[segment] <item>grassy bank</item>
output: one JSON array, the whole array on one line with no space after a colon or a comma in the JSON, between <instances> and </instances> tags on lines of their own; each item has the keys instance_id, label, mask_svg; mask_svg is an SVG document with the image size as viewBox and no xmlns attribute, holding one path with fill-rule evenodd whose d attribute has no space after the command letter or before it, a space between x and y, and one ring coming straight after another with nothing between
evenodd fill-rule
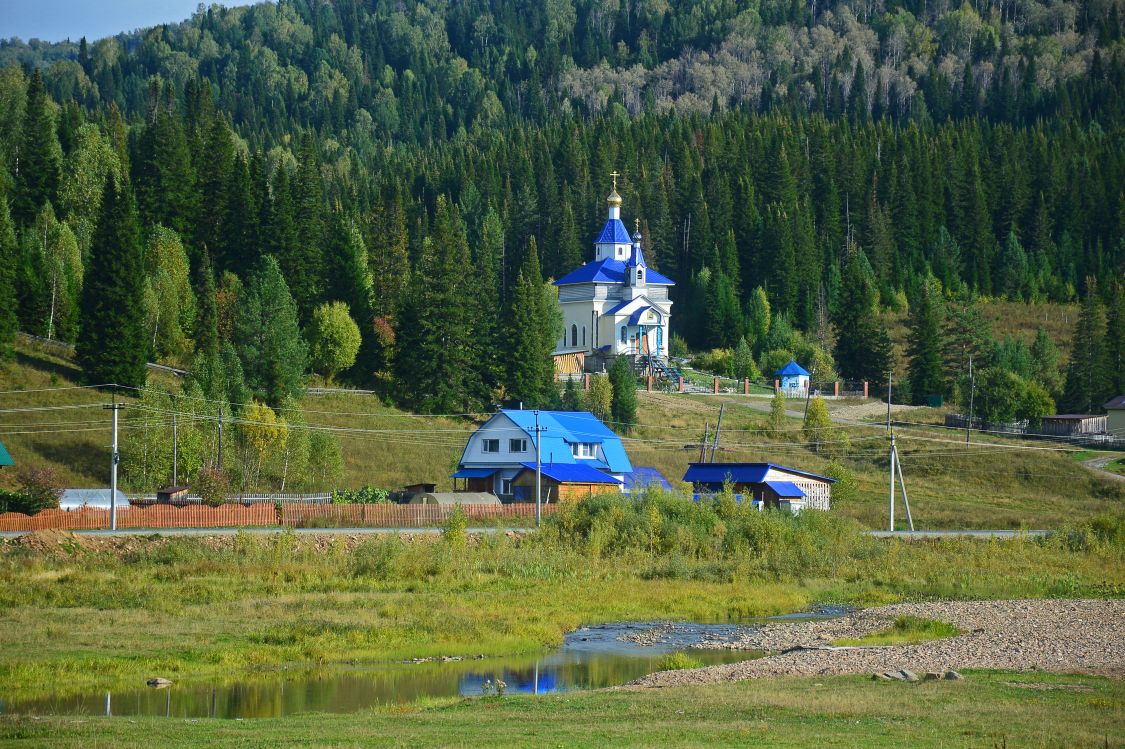
<instances>
[{"instance_id":1,"label":"grassy bank","mask_svg":"<svg viewBox=\"0 0 1125 749\"><path fill-rule=\"evenodd\" d=\"M470 540L453 535L438 539L378 538L357 542L344 538L242 535L226 538L71 540L42 549L28 547L36 538L6 545L0 559L0 679L11 697L126 684L157 674L179 679L305 663L393 660L413 657L541 652L560 643L564 633L586 623L661 618L712 621L737 620L803 609L813 602L846 602L862 605L931 598L1118 597L1125 591L1122 521L1108 518L1043 540L902 542L867 538L854 523L813 512L797 517L743 511L732 502L706 507L670 497L654 497L640 504L606 496L557 514L543 532L514 539L500 533Z\"/></svg>"},{"instance_id":2,"label":"grassy bank","mask_svg":"<svg viewBox=\"0 0 1125 749\"><path fill-rule=\"evenodd\" d=\"M780 679L688 688L596 692L542 697L508 697L449 701L341 715L318 714L246 721L78 717L33 719L0 717L0 745L58 748L157 745L170 747L385 746L457 745L643 746L751 745L777 747L1117 747L1125 740L1119 714L1125 705L1125 682L1100 678L1035 674L975 673L962 682L886 683L855 677Z\"/></svg>"}]
</instances>

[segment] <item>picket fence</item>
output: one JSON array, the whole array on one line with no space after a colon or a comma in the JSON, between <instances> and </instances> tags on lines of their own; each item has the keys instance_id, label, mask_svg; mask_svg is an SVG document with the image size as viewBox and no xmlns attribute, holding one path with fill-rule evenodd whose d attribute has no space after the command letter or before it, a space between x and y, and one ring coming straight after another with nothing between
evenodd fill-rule
<instances>
[{"instance_id":1,"label":"picket fence","mask_svg":"<svg viewBox=\"0 0 1125 749\"><path fill-rule=\"evenodd\" d=\"M217 507L194 505L183 506L159 505L118 510L117 525L119 529L266 527L327 527L423 528L442 526L449 518L455 507L444 505L354 504L332 505L284 503L279 506L266 504L228 504ZM73 530L101 530L110 528L109 510L82 508L74 511L48 509L31 516L11 512L0 514L0 531ZM533 523L535 508L533 504L479 505L462 505L468 524L527 526ZM545 514L553 513L558 505L547 504L542 508Z\"/></svg>"}]
</instances>

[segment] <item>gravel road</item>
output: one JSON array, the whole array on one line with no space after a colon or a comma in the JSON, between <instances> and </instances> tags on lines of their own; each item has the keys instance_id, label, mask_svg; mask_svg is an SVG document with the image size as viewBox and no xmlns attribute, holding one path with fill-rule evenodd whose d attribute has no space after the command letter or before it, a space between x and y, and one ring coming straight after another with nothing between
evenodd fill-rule
<instances>
[{"instance_id":1,"label":"gravel road","mask_svg":"<svg viewBox=\"0 0 1125 749\"><path fill-rule=\"evenodd\" d=\"M1017 600L1013 601L971 601L889 605L863 610L835 620L771 624L732 640L705 643L705 647L772 651L777 653L760 659L698 669L658 672L633 682L634 686L657 687L712 683L784 675L818 675L870 673L909 669L917 673L975 668L1095 673L1125 678L1125 600ZM908 646L854 648L839 650L799 650L786 653L776 652L799 646L823 646L842 638L853 638L887 629L897 616L908 615L948 622L963 632L959 636Z\"/></svg>"}]
</instances>

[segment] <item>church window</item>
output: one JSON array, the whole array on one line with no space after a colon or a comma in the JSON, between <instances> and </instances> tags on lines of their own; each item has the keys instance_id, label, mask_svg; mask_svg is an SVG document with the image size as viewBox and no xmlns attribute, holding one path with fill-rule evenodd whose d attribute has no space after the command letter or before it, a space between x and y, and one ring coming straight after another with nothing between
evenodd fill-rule
<instances>
[{"instance_id":1,"label":"church window","mask_svg":"<svg viewBox=\"0 0 1125 749\"><path fill-rule=\"evenodd\" d=\"M639 270L638 268L636 278L637 278L637 282L643 282L643 272L640 268Z\"/></svg>"},{"instance_id":2,"label":"church window","mask_svg":"<svg viewBox=\"0 0 1125 749\"><path fill-rule=\"evenodd\" d=\"M628 334L626 326L622 326L621 331L621 343L628 343Z\"/></svg>"},{"instance_id":3,"label":"church window","mask_svg":"<svg viewBox=\"0 0 1125 749\"><path fill-rule=\"evenodd\" d=\"M571 331L571 346L577 346L578 342L578 334L576 325L572 324Z\"/></svg>"},{"instance_id":4,"label":"church window","mask_svg":"<svg viewBox=\"0 0 1125 749\"><path fill-rule=\"evenodd\" d=\"M587 346L586 345L586 326L583 326L582 331L582 337L581 342L583 347Z\"/></svg>"}]
</instances>

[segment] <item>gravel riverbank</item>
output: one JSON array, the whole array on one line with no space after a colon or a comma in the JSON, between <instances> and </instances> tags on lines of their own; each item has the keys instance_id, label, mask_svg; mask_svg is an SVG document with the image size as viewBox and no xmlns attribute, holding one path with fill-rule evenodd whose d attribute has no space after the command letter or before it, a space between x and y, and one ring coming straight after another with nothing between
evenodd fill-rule
<instances>
[{"instance_id":1,"label":"gravel riverbank","mask_svg":"<svg viewBox=\"0 0 1125 749\"><path fill-rule=\"evenodd\" d=\"M721 682L773 676L872 673L909 669L918 673L975 668L1095 673L1125 678L1125 600L1018 600L1010 601L965 601L890 605L862 610L834 620L771 624L731 639L706 641L702 647L771 651L777 653L755 660L698 669L658 672L633 682L634 686L657 687ZM823 646L840 639L855 638L887 629L896 618L905 614L954 624L963 634L916 645L823 650L779 651L802 646Z\"/></svg>"}]
</instances>

